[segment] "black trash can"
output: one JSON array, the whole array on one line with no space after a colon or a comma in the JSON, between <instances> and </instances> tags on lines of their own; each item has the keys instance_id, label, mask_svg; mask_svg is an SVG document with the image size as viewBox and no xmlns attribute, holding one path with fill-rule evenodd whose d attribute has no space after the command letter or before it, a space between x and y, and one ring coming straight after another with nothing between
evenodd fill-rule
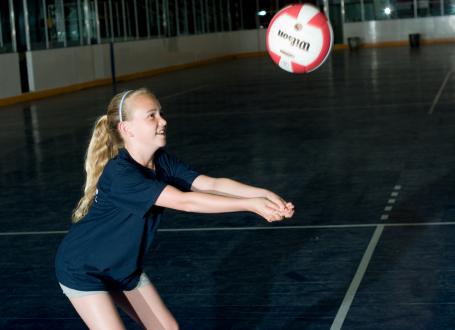
<instances>
[{"instance_id":1,"label":"black trash can","mask_svg":"<svg viewBox=\"0 0 455 330\"><path fill-rule=\"evenodd\" d=\"M418 33L414 33L416 34L409 34L409 44L411 48L419 48L420 44L420 34Z\"/></svg>"},{"instance_id":2,"label":"black trash can","mask_svg":"<svg viewBox=\"0 0 455 330\"><path fill-rule=\"evenodd\" d=\"M348 46L350 50L355 50L359 49L360 45L360 38L358 37L350 37L346 40L348 41Z\"/></svg>"}]
</instances>

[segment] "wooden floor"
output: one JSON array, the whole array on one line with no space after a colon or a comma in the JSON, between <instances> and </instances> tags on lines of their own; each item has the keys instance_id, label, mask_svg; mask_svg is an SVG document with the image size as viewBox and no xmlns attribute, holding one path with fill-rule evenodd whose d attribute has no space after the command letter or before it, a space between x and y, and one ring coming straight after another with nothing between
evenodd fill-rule
<instances>
[{"instance_id":1,"label":"wooden floor","mask_svg":"<svg viewBox=\"0 0 455 330\"><path fill-rule=\"evenodd\" d=\"M145 86L155 91L162 104L168 124L168 150L202 173L216 177L226 177L273 190L296 205L295 219L270 225L249 212L213 215L191 214L167 210L153 248L146 258L146 271L183 329L397 329L455 329L455 283L455 98L455 45L435 45L413 50L406 47L336 51L320 69L308 75L293 75L281 70L265 57L240 59L123 83L119 86L120 90ZM96 117L104 113L111 95L111 87L101 87L34 102L0 108L0 147L3 152L0 162L0 329L87 329L58 286L53 267L56 249L70 225L70 214L80 195L84 179L83 160L91 128ZM139 329L125 314L120 313L129 329Z\"/></svg>"}]
</instances>

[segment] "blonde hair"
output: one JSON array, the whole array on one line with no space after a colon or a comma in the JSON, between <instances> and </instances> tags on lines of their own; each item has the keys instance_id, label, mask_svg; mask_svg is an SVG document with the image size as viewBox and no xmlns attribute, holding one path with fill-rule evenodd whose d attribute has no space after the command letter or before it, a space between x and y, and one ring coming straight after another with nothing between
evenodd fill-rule
<instances>
[{"instance_id":1,"label":"blonde hair","mask_svg":"<svg viewBox=\"0 0 455 330\"><path fill-rule=\"evenodd\" d=\"M125 96L121 111L123 121L127 120L131 117L132 111L128 106L127 100L135 96L142 95L146 95L157 101L156 97L151 91L146 88L141 88L128 92L123 92L116 95L111 99L107 109L107 114L102 116L96 121L86 154L85 161L86 181L84 187L84 193L77 205L72 214L72 222L76 223L86 215L95 197L97 184L103 170L108 161L116 156L120 148L123 147L123 140L118 130L117 126L120 121L119 114L119 108L122 97Z\"/></svg>"}]
</instances>

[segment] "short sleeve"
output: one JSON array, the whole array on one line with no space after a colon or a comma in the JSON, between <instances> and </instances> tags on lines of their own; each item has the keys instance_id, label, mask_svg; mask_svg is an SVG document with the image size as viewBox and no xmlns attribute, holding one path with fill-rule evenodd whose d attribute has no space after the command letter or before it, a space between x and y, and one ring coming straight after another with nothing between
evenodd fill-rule
<instances>
[{"instance_id":1,"label":"short sleeve","mask_svg":"<svg viewBox=\"0 0 455 330\"><path fill-rule=\"evenodd\" d=\"M193 181L201 174L181 160L161 148L159 156L157 160L162 168L164 168L165 172L166 182L170 184L183 191L190 191Z\"/></svg>"},{"instance_id":2,"label":"short sleeve","mask_svg":"<svg viewBox=\"0 0 455 330\"><path fill-rule=\"evenodd\" d=\"M145 215L155 203L161 193L165 187L166 183L157 179L144 176L138 171L130 170L130 171L118 174L113 180L111 187L111 199L114 204L120 208L125 209L132 213L139 215L140 217L144 217Z\"/></svg>"}]
</instances>

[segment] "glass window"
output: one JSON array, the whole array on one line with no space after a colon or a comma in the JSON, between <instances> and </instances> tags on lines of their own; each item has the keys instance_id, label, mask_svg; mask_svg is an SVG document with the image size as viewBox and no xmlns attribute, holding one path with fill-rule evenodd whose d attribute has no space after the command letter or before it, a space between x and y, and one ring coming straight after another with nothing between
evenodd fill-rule
<instances>
[{"instance_id":1,"label":"glass window","mask_svg":"<svg viewBox=\"0 0 455 330\"><path fill-rule=\"evenodd\" d=\"M213 0L213 6L215 14L216 31L219 32L223 31L223 17L224 13L221 0Z\"/></svg>"},{"instance_id":2,"label":"glass window","mask_svg":"<svg viewBox=\"0 0 455 330\"><path fill-rule=\"evenodd\" d=\"M243 19L243 13L242 2L245 1L250 1L248 0L230 0L230 11L232 30L240 30L244 28Z\"/></svg>"},{"instance_id":3,"label":"glass window","mask_svg":"<svg viewBox=\"0 0 455 330\"><path fill-rule=\"evenodd\" d=\"M220 31L229 31L229 27L228 18L229 20L228 13L228 8L227 4L229 0L218 0L219 20L219 27Z\"/></svg>"},{"instance_id":4,"label":"glass window","mask_svg":"<svg viewBox=\"0 0 455 330\"><path fill-rule=\"evenodd\" d=\"M95 44L99 41L104 42L134 40L138 38L169 37L184 35L248 29L266 28L277 11L290 4L299 3L311 3L323 10L323 0L302 1L298 0L26 0L27 6L31 49L38 49L75 46ZM417 9L413 5L413 0L363 0L365 20L375 20L414 17L414 11L419 16L429 16L440 15L443 7L445 14L455 14L455 0L417 0ZM9 10L9 1L0 1L0 53L12 51L11 38L11 28ZM25 50L26 45L23 1L13 1L17 19L16 38L19 51ZM362 0L345 0L345 22L355 22L362 20L361 5ZM331 5L339 4L341 0L330 0Z\"/></svg>"},{"instance_id":5,"label":"glass window","mask_svg":"<svg viewBox=\"0 0 455 330\"><path fill-rule=\"evenodd\" d=\"M168 0L157 0L157 15L159 34L161 36L166 37L170 36L171 32L171 24L169 14L169 4Z\"/></svg>"},{"instance_id":6,"label":"glass window","mask_svg":"<svg viewBox=\"0 0 455 330\"><path fill-rule=\"evenodd\" d=\"M204 0L192 0L193 2L194 10L193 19L195 27L196 34L204 33L206 32L205 13L205 5Z\"/></svg>"},{"instance_id":7,"label":"glass window","mask_svg":"<svg viewBox=\"0 0 455 330\"><path fill-rule=\"evenodd\" d=\"M413 0L364 0L365 20L383 20L401 18L410 18L414 17L414 4Z\"/></svg>"},{"instance_id":8,"label":"glass window","mask_svg":"<svg viewBox=\"0 0 455 330\"><path fill-rule=\"evenodd\" d=\"M414 4L413 0L396 0L393 9L396 13L392 16L394 17L403 18L410 18L414 17Z\"/></svg>"},{"instance_id":9,"label":"glass window","mask_svg":"<svg viewBox=\"0 0 455 330\"><path fill-rule=\"evenodd\" d=\"M417 0L418 9L417 10L417 15L421 17L430 16L439 16L442 14L441 11L441 1L439 0Z\"/></svg>"},{"instance_id":10,"label":"glass window","mask_svg":"<svg viewBox=\"0 0 455 330\"><path fill-rule=\"evenodd\" d=\"M210 13L212 20L212 32L218 32L219 30L219 13L217 3L219 1L215 0L208 0L210 8Z\"/></svg>"},{"instance_id":11,"label":"glass window","mask_svg":"<svg viewBox=\"0 0 455 330\"><path fill-rule=\"evenodd\" d=\"M357 22L362 20L361 8L361 4L360 0L345 0L345 22Z\"/></svg>"},{"instance_id":12,"label":"glass window","mask_svg":"<svg viewBox=\"0 0 455 330\"><path fill-rule=\"evenodd\" d=\"M71 46L82 45L83 41L82 28L84 27L82 13L82 9L80 5L81 4L74 0L65 0L63 5L64 15L64 20L66 40L66 45Z\"/></svg>"},{"instance_id":13,"label":"glass window","mask_svg":"<svg viewBox=\"0 0 455 330\"><path fill-rule=\"evenodd\" d=\"M393 2L389 0L364 0L365 20L385 20L395 18L397 14L396 8Z\"/></svg>"},{"instance_id":14,"label":"glass window","mask_svg":"<svg viewBox=\"0 0 455 330\"><path fill-rule=\"evenodd\" d=\"M281 9L289 5L291 5L297 3L302 3L302 1L292 0L278 0L279 8Z\"/></svg>"},{"instance_id":15,"label":"glass window","mask_svg":"<svg viewBox=\"0 0 455 330\"><path fill-rule=\"evenodd\" d=\"M196 34L195 17L196 12L194 2L194 0L185 0L187 13L186 16L187 23L187 28L186 33L191 34Z\"/></svg>"},{"instance_id":16,"label":"glass window","mask_svg":"<svg viewBox=\"0 0 455 330\"><path fill-rule=\"evenodd\" d=\"M443 15L443 3L447 1L441 0L434 0L430 2L430 11L432 16L439 16Z\"/></svg>"},{"instance_id":17,"label":"glass window","mask_svg":"<svg viewBox=\"0 0 455 330\"><path fill-rule=\"evenodd\" d=\"M47 27L49 42L49 47L65 47L66 45L65 25L64 21L63 6L63 1L57 1L50 3L48 0L46 3L46 17Z\"/></svg>"},{"instance_id":18,"label":"glass window","mask_svg":"<svg viewBox=\"0 0 455 330\"><path fill-rule=\"evenodd\" d=\"M97 30L95 1L91 0L86 2L81 0L58 0L54 1L44 0L41 1L27 0L28 22L30 30L30 41L32 49L37 49L78 46L90 43L97 43Z\"/></svg>"},{"instance_id":19,"label":"glass window","mask_svg":"<svg viewBox=\"0 0 455 330\"><path fill-rule=\"evenodd\" d=\"M105 0L98 0L98 14L100 34L101 42L109 42L111 41L113 32L112 31L113 27L111 24L110 14L110 10L112 6L109 1Z\"/></svg>"},{"instance_id":20,"label":"glass window","mask_svg":"<svg viewBox=\"0 0 455 330\"><path fill-rule=\"evenodd\" d=\"M223 4L222 0L213 0L214 2L214 6L216 14L216 17L217 27L216 31L220 32L226 30L225 27L225 11L223 8Z\"/></svg>"},{"instance_id":21,"label":"glass window","mask_svg":"<svg viewBox=\"0 0 455 330\"><path fill-rule=\"evenodd\" d=\"M127 25L127 39L138 39L139 37L139 24L138 20L139 16L138 5L138 0L125 0L125 9Z\"/></svg>"},{"instance_id":22,"label":"glass window","mask_svg":"<svg viewBox=\"0 0 455 330\"><path fill-rule=\"evenodd\" d=\"M271 20L276 13L280 10L290 5L307 3L316 6L320 11L324 13L324 5L323 0L308 0L304 1L290 0L259 0L259 6L256 10L257 19L260 28L268 28ZM337 0L330 0L331 3L340 2Z\"/></svg>"},{"instance_id":23,"label":"glass window","mask_svg":"<svg viewBox=\"0 0 455 330\"><path fill-rule=\"evenodd\" d=\"M330 3L328 8L329 12L330 21L333 29L333 36L334 42L335 44L339 43L343 43L343 38L342 29L343 21L341 11L341 5L340 1L337 0Z\"/></svg>"},{"instance_id":24,"label":"glass window","mask_svg":"<svg viewBox=\"0 0 455 330\"><path fill-rule=\"evenodd\" d=\"M167 24L167 32L166 36L168 37L172 37L178 35L178 27L179 15L177 6L175 0L163 0L166 4Z\"/></svg>"},{"instance_id":25,"label":"glass window","mask_svg":"<svg viewBox=\"0 0 455 330\"><path fill-rule=\"evenodd\" d=\"M373 0L364 0L364 17L366 21L373 20L375 20L374 7Z\"/></svg>"},{"instance_id":26,"label":"glass window","mask_svg":"<svg viewBox=\"0 0 455 330\"><path fill-rule=\"evenodd\" d=\"M201 21L202 33L209 33L210 31L209 25L210 19L208 11L208 5L207 0L201 0Z\"/></svg>"},{"instance_id":27,"label":"glass window","mask_svg":"<svg viewBox=\"0 0 455 330\"><path fill-rule=\"evenodd\" d=\"M243 11L242 15L243 17L243 28L246 29L256 29L257 27L258 19L257 14L256 1L246 0L241 0L241 3Z\"/></svg>"},{"instance_id":28,"label":"glass window","mask_svg":"<svg viewBox=\"0 0 455 330\"><path fill-rule=\"evenodd\" d=\"M226 0L225 12L227 27L227 31L232 31L233 28L231 27L233 26L232 19L231 0Z\"/></svg>"},{"instance_id":29,"label":"glass window","mask_svg":"<svg viewBox=\"0 0 455 330\"><path fill-rule=\"evenodd\" d=\"M421 17L430 16L430 0L417 0L417 16Z\"/></svg>"},{"instance_id":30,"label":"glass window","mask_svg":"<svg viewBox=\"0 0 455 330\"><path fill-rule=\"evenodd\" d=\"M259 28L267 28L272 18L275 14L277 10L276 6L277 4L275 0L259 0L259 6L258 10L256 14L258 17Z\"/></svg>"},{"instance_id":31,"label":"glass window","mask_svg":"<svg viewBox=\"0 0 455 330\"><path fill-rule=\"evenodd\" d=\"M85 44L89 43L93 44L97 44L100 37L99 34L99 24L97 18L97 13L98 9L95 0L89 0L87 11L83 10L82 13L83 18L87 13L87 22L89 31L87 31L87 27L84 27L85 25L84 19L81 20L82 24L83 38ZM88 38L87 33L90 33ZM90 42L87 41L90 40Z\"/></svg>"},{"instance_id":32,"label":"glass window","mask_svg":"<svg viewBox=\"0 0 455 330\"><path fill-rule=\"evenodd\" d=\"M126 18L124 15L125 3L121 0L108 0L109 13L109 17L112 26L111 31L111 38L115 41L122 41L126 39Z\"/></svg>"},{"instance_id":33,"label":"glass window","mask_svg":"<svg viewBox=\"0 0 455 330\"><path fill-rule=\"evenodd\" d=\"M28 0L27 3L28 19L29 29L30 43L31 49L42 49L46 48L46 44L45 17L42 5L42 2ZM17 15L17 13L14 14Z\"/></svg>"},{"instance_id":34,"label":"glass window","mask_svg":"<svg viewBox=\"0 0 455 330\"><path fill-rule=\"evenodd\" d=\"M138 30L138 34L139 38L146 38L150 36L150 12L151 14L150 7L150 1L148 0L137 0L137 8Z\"/></svg>"},{"instance_id":35,"label":"glass window","mask_svg":"<svg viewBox=\"0 0 455 330\"><path fill-rule=\"evenodd\" d=\"M216 32L217 30L217 17L216 8L214 0L206 0L207 11L208 27L208 31L211 32Z\"/></svg>"},{"instance_id":36,"label":"glass window","mask_svg":"<svg viewBox=\"0 0 455 330\"><path fill-rule=\"evenodd\" d=\"M11 35L11 30L10 11L8 1L0 1L0 53L11 52L13 51Z\"/></svg>"},{"instance_id":37,"label":"glass window","mask_svg":"<svg viewBox=\"0 0 455 330\"><path fill-rule=\"evenodd\" d=\"M444 14L447 15L454 15L455 13L455 0L444 0Z\"/></svg>"},{"instance_id":38,"label":"glass window","mask_svg":"<svg viewBox=\"0 0 455 330\"><path fill-rule=\"evenodd\" d=\"M189 5L187 0L174 0L174 6L176 9L176 24L177 34L179 35L183 35L188 34L188 15Z\"/></svg>"},{"instance_id":39,"label":"glass window","mask_svg":"<svg viewBox=\"0 0 455 330\"><path fill-rule=\"evenodd\" d=\"M209 0L201 0L201 19L202 29L202 33L209 33L210 31L210 19L208 9L208 5L207 1Z\"/></svg>"},{"instance_id":40,"label":"glass window","mask_svg":"<svg viewBox=\"0 0 455 330\"><path fill-rule=\"evenodd\" d=\"M151 34L153 36L161 36L162 32L162 26L161 11L162 7L159 0L150 0L150 9L151 15L150 13Z\"/></svg>"}]
</instances>

